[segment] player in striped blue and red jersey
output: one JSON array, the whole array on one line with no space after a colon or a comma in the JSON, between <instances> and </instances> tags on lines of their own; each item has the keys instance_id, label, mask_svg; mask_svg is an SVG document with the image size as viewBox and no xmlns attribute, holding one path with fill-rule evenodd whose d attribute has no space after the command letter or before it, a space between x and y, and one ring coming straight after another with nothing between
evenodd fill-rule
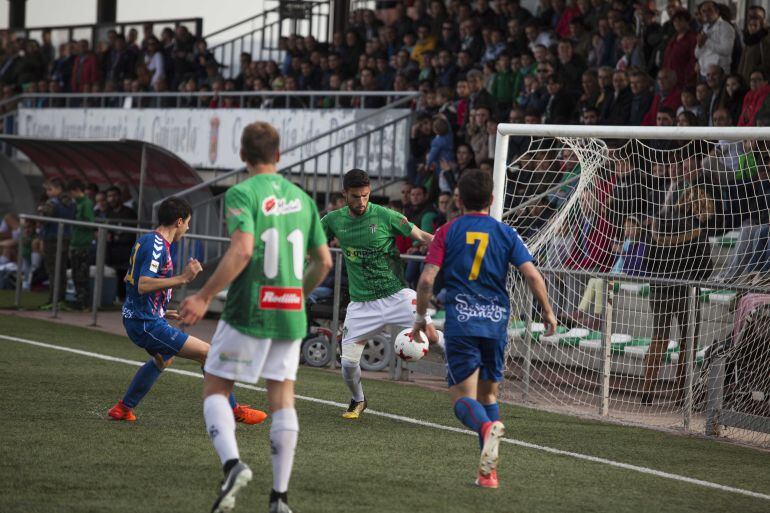
<instances>
[{"instance_id":1,"label":"player in striped blue and red jersey","mask_svg":"<svg viewBox=\"0 0 770 513\"><path fill-rule=\"evenodd\" d=\"M191 217L191 207L184 199L170 198L161 204L158 211L159 227L153 232L142 235L134 245L129 262L129 269L125 277L126 287L126 299L122 309L123 323L127 334L134 344L146 350L152 357L137 372L122 400L109 410L108 415L115 420L134 421L136 417L133 410L148 392L165 368L171 363L174 355L205 363L209 348L209 344L170 325L166 319L177 319L177 311L166 310L172 295L172 288L190 282L202 270L201 263L191 258L182 273L175 276L170 250L171 243L179 241L188 230ZM265 413L247 406L237 404L231 394L229 400L237 421L249 424L261 423L266 417Z\"/></svg>"},{"instance_id":2,"label":"player in striped blue and red jersey","mask_svg":"<svg viewBox=\"0 0 770 513\"><path fill-rule=\"evenodd\" d=\"M476 484L488 488L498 488L497 469L499 443L504 433L504 426L500 421L497 400L499 383L503 375L509 313L509 295L506 285L509 265L516 266L541 306L542 317L550 335L556 330L556 319L549 303L544 280L532 261L533 257L515 230L489 216L489 210L492 200L492 177L486 171L472 170L464 173L458 184L463 215L438 229L430 246L417 290L416 318L412 334L425 329L425 315L439 268L443 269L446 289L446 320L444 326L448 381L455 414L462 423L480 434L481 454Z\"/></svg>"}]
</instances>

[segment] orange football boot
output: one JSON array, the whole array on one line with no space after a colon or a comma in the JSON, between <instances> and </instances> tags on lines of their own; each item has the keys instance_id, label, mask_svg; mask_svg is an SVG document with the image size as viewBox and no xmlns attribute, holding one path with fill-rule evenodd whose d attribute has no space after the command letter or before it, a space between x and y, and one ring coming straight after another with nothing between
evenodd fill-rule
<instances>
[{"instance_id":1,"label":"orange football boot","mask_svg":"<svg viewBox=\"0 0 770 513\"><path fill-rule=\"evenodd\" d=\"M244 424L251 425L262 423L267 417L266 413L258 409L252 408L248 405L237 404L233 411L236 421Z\"/></svg>"},{"instance_id":2,"label":"orange football boot","mask_svg":"<svg viewBox=\"0 0 770 513\"><path fill-rule=\"evenodd\" d=\"M107 412L112 419L120 421L130 421L132 422L136 420L136 417L131 408L127 407L121 400Z\"/></svg>"}]
</instances>

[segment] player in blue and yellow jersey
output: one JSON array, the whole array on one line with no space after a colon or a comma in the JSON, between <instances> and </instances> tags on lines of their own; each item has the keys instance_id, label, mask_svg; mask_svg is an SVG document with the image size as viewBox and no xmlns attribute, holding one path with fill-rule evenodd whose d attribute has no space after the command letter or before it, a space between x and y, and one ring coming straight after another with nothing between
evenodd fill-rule
<instances>
[{"instance_id":1,"label":"player in blue and yellow jersey","mask_svg":"<svg viewBox=\"0 0 770 513\"><path fill-rule=\"evenodd\" d=\"M509 293L505 286L510 264L516 266L541 306L543 319L549 335L555 331L556 319L549 303L544 280L532 261L533 257L515 230L489 216L489 210L492 200L492 177L487 171L473 170L464 173L458 184L463 215L439 228L430 246L418 287L414 332L425 330L425 316L438 270L443 267L447 295L446 304L445 340L448 381L455 414L462 423L479 434L481 445L481 455L476 484L488 488L498 488L497 469L499 443L504 433L504 426L500 421L497 400L499 382L503 379L504 361L509 313Z\"/></svg>"},{"instance_id":2,"label":"player in blue and yellow jersey","mask_svg":"<svg viewBox=\"0 0 770 513\"><path fill-rule=\"evenodd\" d=\"M172 295L172 288L191 282L203 268L196 259L190 259L181 274L174 275L170 247L171 243L179 241L188 230L191 217L191 207L184 199L170 198L160 205L158 213L160 225L155 231L141 236L134 245L129 263L129 269L125 277L126 287L126 298L122 311L123 321L127 334L134 344L146 350L152 357L137 372L122 400L109 410L108 415L115 420L134 421L136 417L133 410L151 388L162 372L172 361L174 356L195 360L204 365L209 349L209 344L170 325L166 319L177 319L177 312L166 309ZM255 424L263 421L266 416L264 412L236 403L231 394L230 403L237 421L249 424Z\"/></svg>"}]
</instances>

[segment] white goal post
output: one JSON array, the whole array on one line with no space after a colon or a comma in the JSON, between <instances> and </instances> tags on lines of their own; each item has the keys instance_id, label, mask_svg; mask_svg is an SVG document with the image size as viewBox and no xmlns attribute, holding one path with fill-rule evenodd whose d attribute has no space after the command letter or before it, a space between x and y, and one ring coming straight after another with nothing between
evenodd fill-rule
<instances>
[{"instance_id":1,"label":"white goal post","mask_svg":"<svg viewBox=\"0 0 770 513\"><path fill-rule=\"evenodd\" d=\"M515 227L528 245L546 279L560 328L554 337L544 337L538 311L516 273L509 275L512 308L505 393L510 398L548 409L586 415L599 415L639 424L725 435L770 447L770 291L770 127L641 127L499 124L495 144L493 217Z\"/></svg>"}]
</instances>

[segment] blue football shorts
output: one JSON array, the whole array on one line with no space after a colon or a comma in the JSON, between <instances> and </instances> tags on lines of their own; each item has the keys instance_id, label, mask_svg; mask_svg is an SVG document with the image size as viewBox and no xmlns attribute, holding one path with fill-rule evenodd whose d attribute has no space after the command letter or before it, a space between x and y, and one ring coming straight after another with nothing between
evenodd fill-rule
<instances>
[{"instance_id":1,"label":"blue football shorts","mask_svg":"<svg viewBox=\"0 0 770 513\"><path fill-rule=\"evenodd\" d=\"M500 339L466 336L451 336L445 335L445 341L447 365L447 381L450 387L460 383L469 377L476 369L480 369L479 379L488 381L497 382L501 381L503 377L505 349L508 341L504 338Z\"/></svg>"},{"instance_id":2,"label":"blue football shorts","mask_svg":"<svg viewBox=\"0 0 770 513\"><path fill-rule=\"evenodd\" d=\"M164 319L151 320L131 319L124 318L123 323L127 334L133 343L142 348L152 356L159 354L167 359L178 354L184 344L188 340L189 335L172 326Z\"/></svg>"}]
</instances>

